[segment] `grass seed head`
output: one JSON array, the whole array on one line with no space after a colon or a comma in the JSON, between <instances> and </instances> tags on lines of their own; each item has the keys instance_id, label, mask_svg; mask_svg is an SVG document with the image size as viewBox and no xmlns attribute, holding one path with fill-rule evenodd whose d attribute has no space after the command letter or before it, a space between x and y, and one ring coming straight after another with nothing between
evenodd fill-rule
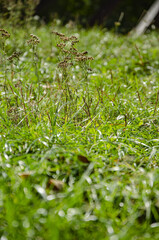
<instances>
[{"instance_id":1,"label":"grass seed head","mask_svg":"<svg viewBox=\"0 0 159 240\"><path fill-rule=\"evenodd\" d=\"M75 36L71 36L70 39L73 40L77 40L79 39Z\"/></svg>"},{"instance_id":2,"label":"grass seed head","mask_svg":"<svg viewBox=\"0 0 159 240\"><path fill-rule=\"evenodd\" d=\"M60 38L63 42L67 42L70 41L70 38L65 36L63 37L62 35Z\"/></svg>"},{"instance_id":3,"label":"grass seed head","mask_svg":"<svg viewBox=\"0 0 159 240\"><path fill-rule=\"evenodd\" d=\"M10 34L8 33L9 32L4 29L0 29L1 34L2 38L9 38L10 36Z\"/></svg>"},{"instance_id":4,"label":"grass seed head","mask_svg":"<svg viewBox=\"0 0 159 240\"><path fill-rule=\"evenodd\" d=\"M29 45L34 45L35 46L39 44L40 42L39 38L35 35L31 34L30 35L31 38L27 41L28 46Z\"/></svg>"},{"instance_id":5,"label":"grass seed head","mask_svg":"<svg viewBox=\"0 0 159 240\"><path fill-rule=\"evenodd\" d=\"M6 59L11 62L14 60L12 59L19 59L19 57L21 53L19 52L14 52L11 56Z\"/></svg>"},{"instance_id":6,"label":"grass seed head","mask_svg":"<svg viewBox=\"0 0 159 240\"><path fill-rule=\"evenodd\" d=\"M57 47L62 49L63 48L67 45L63 43L60 43L56 45Z\"/></svg>"},{"instance_id":7,"label":"grass seed head","mask_svg":"<svg viewBox=\"0 0 159 240\"><path fill-rule=\"evenodd\" d=\"M79 42L79 40L75 40L71 42L72 47L73 46L77 43Z\"/></svg>"},{"instance_id":8,"label":"grass seed head","mask_svg":"<svg viewBox=\"0 0 159 240\"><path fill-rule=\"evenodd\" d=\"M70 51L66 50L67 49L62 49L62 52L69 54L70 54Z\"/></svg>"},{"instance_id":9,"label":"grass seed head","mask_svg":"<svg viewBox=\"0 0 159 240\"><path fill-rule=\"evenodd\" d=\"M54 31L52 31L52 33L60 37L65 37L65 35L61 33Z\"/></svg>"},{"instance_id":10,"label":"grass seed head","mask_svg":"<svg viewBox=\"0 0 159 240\"><path fill-rule=\"evenodd\" d=\"M58 64L59 69L60 68L65 69L68 67L73 65L73 63L70 63L65 60L61 62Z\"/></svg>"}]
</instances>

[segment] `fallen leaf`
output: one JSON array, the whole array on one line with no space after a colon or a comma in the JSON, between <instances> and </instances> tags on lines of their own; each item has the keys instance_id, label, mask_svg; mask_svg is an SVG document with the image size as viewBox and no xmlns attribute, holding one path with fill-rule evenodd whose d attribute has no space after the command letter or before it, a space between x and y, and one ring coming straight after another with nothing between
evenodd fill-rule
<instances>
[{"instance_id":1,"label":"fallen leaf","mask_svg":"<svg viewBox=\"0 0 159 240\"><path fill-rule=\"evenodd\" d=\"M21 178L25 179L32 175L32 172L23 172L18 174Z\"/></svg>"},{"instance_id":2,"label":"fallen leaf","mask_svg":"<svg viewBox=\"0 0 159 240\"><path fill-rule=\"evenodd\" d=\"M48 186L48 187L53 186L53 190L58 191L63 190L64 186L64 182L59 180L51 179L49 179Z\"/></svg>"},{"instance_id":3,"label":"fallen leaf","mask_svg":"<svg viewBox=\"0 0 159 240\"><path fill-rule=\"evenodd\" d=\"M77 158L78 156L78 160L84 163L90 163L90 162L87 157L86 157L82 155L78 155Z\"/></svg>"}]
</instances>

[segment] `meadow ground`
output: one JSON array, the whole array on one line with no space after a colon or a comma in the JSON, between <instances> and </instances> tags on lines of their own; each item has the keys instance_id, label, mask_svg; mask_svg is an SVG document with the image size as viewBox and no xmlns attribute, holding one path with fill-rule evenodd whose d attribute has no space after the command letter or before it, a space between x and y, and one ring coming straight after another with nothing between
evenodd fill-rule
<instances>
[{"instance_id":1,"label":"meadow ground","mask_svg":"<svg viewBox=\"0 0 159 240\"><path fill-rule=\"evenodd\" d=\"M0 232L1 240L67 240L87 239L100 240L132 240L159 239L159 105L158 101L159 89L159 50L158 46L159 36L157 32L146 34L137 39L126 36L122 36L97 28L86 30L68 27L55 27L44 26L37 29L33 27L26 29L1 29L0 48L1 53L0 66Z\"/></svg>"}]
</instances>

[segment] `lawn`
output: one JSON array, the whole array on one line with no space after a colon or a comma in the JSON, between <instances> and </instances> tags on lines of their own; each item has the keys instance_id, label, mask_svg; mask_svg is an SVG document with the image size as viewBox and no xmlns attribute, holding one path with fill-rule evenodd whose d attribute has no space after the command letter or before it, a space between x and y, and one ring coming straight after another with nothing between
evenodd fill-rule
<instances>
[{"instance_id":1,"label":"lawn","mask_svg":"<svg viewBox=\"0 0 159 240\"><path fill-rule=\"evenodd\" d=\"M0 234L1 240L82 240L86 239L99 240L132 240L159 239L159 105L158 101L159 93L159 63L158 32L150 32L137 39L127 36L122 36L112 31L95 27L85 30L69 25L62 27L56 25L52 26L30 27L26 29L0 29Z\"/></svg>"}]
</instances>

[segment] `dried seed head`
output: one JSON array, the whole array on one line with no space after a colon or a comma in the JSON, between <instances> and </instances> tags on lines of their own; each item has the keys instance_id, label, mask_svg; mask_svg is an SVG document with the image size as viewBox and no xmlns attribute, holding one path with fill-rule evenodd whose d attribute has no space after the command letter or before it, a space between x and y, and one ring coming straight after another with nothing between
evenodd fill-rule
<instances>
[{"instance_id":1,"label":"dried seed head","mask_svg":"<svg viewBox=\"0 0 159 240\"><path fill-rule=\"evenodd\" d=\"M10 36L10 34L8 33L9 32L4 29L0 29L1 34L2 38L9 38Z\"/></svg>"},{"instance_id":2,"label":"dried seed head","mask_svg":"<svg viewBox=\"0 0 159 240\"><path fill-rule=\"evenodd\" d=\"M70 39L73 40L77 40L79 39L75 36L71 36Z\"/></svg>"},{"instance_id":3,"label":"dried seed head","mask_svg":"<svg viewBox=\"0 0 159 240\"><path fill-rule=\"evenodd\" d=\"M62 49L62 52L70 54L69 53L71 52L65 49Z\"/></svg>"},{"instance_id":4,"label":"dried seed head","mask_svg":"<svg viewBox=\"0 0 159 240\"><path fill-rule=\"evenodd\" d=\"M38 40L40 39L35 35L31 34L30 34L31 38Z\"/></svg>"},{"instance_id":5,"label":"dried seed head","mask_svg":"<svg viewBox=\"0 0 159 240\"><path fill-rule=\"evenodd\" d=\"M73 65L73 63L70 63L65 60L61 62L58 64L59 69L60 68L66 69L68 67Z\"/></svg>"},{"instance_id":6,"label":"dried seed head","mask_svg":"<svg viewBox=\"0 0 159 240\"><path fill-rule=\"evenodd\" d=\"M73 65L74 65L74 61L83 63L84 65L85 63L87 68L87 61L92 60L94 59L92 57L87 57L88 52L87 51L81 52L77 51L79 50L75 48L74 45L79 42L78 38L75 36L68 37L63 34L56 32L52 32L56 35L59 36L59 37L61 41L56 45L60 50L63 54L64 60L60 62L59 61L58 68L63 68L63 71L66 71L66 67L67 68ZM88 70L91 71L90 67Z\"/></svg>"},{"instance_id":7,"label":"dried seed head","mask_svg":"<svg viewBox=\"0 0 159 240\"><path fill-rule=\"evenodd\" d=\"M89 57L82 55L78 56L76 56L75 59L76 61L81 62L88 61L89 60L93 60L93 57Z\"/></svg>"},{"instance_id":8,"label":"dried seed head","mask_svg":"<svg viewBox=\"0 0 159 240\"><path fill-rule=\"evenodd\" d=\"M60 37L65 37L65 35L61 33L54 31L52 31L52 33Z\"/></svg>"},{"instance_id":9,"label":"dried seed head","mask_svg":"<svg viewBox=\"0 0 159 240\"><path fill-rule=\"evenodd\" d=\"M85 51L81 54L84 55L89 54L87 53L89 52Z\"/></svg>"},{"instance_id":10,"label":"dried seed head","mask_svg":"<svg viewBox=\"0 0 159 240\"><path fill-rule=\"evenodd\" d=\"M79 54L77 52L73 51L71 51L71 54L77 56Z\"/></svg>"},{"instance_id":11,"label":"dried seed head","mask_svg":"<svg viewBox=\"0 0 159 240\"><path fill-rule=\"evenodd\" d=\"M12 62L13 59L19 59L19 57L21 53L19 52L14 52L11 56L6 59L11 62Z\"/></svg>"},{"instance_id":12,"label":"dried seed head","mask_svg":"<svg viewBox=\"0 0 159 240\"><path fill-rule=\"evenodd\" d=\"M65 37L61 36L60 39L65 42L71 41L70 40L70 38L69 37Z\"/></svg>"},{"instance_id":13,"label":"dried seed head","mask_svg":"<svg viewBox=\"0 0 159 240\"><path fill-rule=\"evenodd\" d=\"M56 45L57 47L62 49L63 48L67 45L63 43L61 43Z\"/></svg>"},{"instance_id":14,"label":"dried seed head","mask_svg":"<svg viewBox=\"0 0 159 240\"><path fill-rule=\"evenodd\" d=\"M75 57L75 60L79 62L83 62L88 60L88 58L84 56L78 56L80 57Z\"/></svg>"},{"instance_id":15,"label":"dried seed head","mask_svg":"<svg viewBox=\"0 0 159 240\"><path fill-rule=\"evenodd\" d=\"M71 60L71 58L72 57L66 56L64 60L65 61Z\"/></svg>"},{"instance_id":16,"label":"dried seed head","mask_svg":"<svg viewBox=\"0 0 159 240\"><path fill-rule=\"evenodd\" d=\"M72 50L76 52L77 52L77 49L73 47L71 47L70 50Z\"/></svg>"},{"instance_id":17,"label":"dried seed head","mask_svg":"<svg viewBox=\"0 0 159 240\"><path fill-rule=\"evenodd\" d=\"M88 60L94 60L94 58L92 57L88 57Z\"/></svg>"},{"instance_id":18,"label":"dried seed head","mask_svg":"<svg viewBox=\"0 0 159 240\"><path fill-rule=\"evenodd\" d=\"M31 37L27 42L28 45L36 45L40 43L40 41L38 37L36 35L30 34L30 38Z\"/></svg>"},{"instance_id":19,"label":"dried seed head","mask_svg":"<svg viewBox=\"0 0 159 240\"><path fill-rule=\"evenodd\" d=\"M72 46L79 42L79 40L75 40L71 42L71 44Z\"/></svg>"}]
</instances>

